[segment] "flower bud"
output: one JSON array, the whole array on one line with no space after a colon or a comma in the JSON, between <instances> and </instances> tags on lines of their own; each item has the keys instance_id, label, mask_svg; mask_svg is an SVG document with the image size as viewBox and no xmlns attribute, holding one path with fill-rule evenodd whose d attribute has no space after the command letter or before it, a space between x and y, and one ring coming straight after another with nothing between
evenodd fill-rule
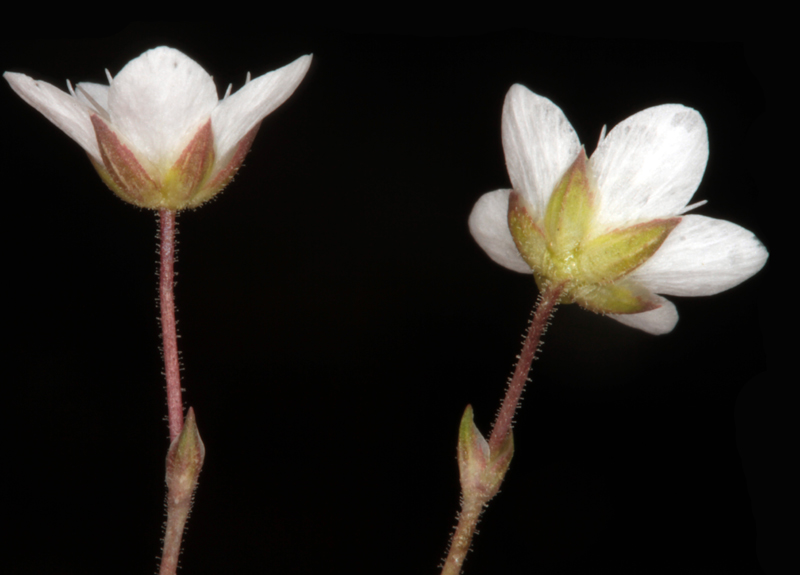
<instances>
[{"instance_id":1,"label":"flower bud","mask_svg":"<svg viewBox=\"0 0 800 575\"><path fill-rule=\"evenodd\" d=\"M193 409L189 408L180 435L171 443L166 460L166 481L168 489L168 510L174 506L180 507L189 505L204 461L205 449L198 430Z\"/></svg>"},{"instance_id":2,"label":"flower bud","mask_svg":"<svg viewBox=\"0 0 800 575\"><path fill-rule=\"evenodd\" d=\"M488 444L474 423L472 406L468 405L462 417L459 433L458 456L462 493L465 499L487 502L498 492L513 456L513 435L511 431L495 454L491 452Z\"/></svg>"}]
</instances>

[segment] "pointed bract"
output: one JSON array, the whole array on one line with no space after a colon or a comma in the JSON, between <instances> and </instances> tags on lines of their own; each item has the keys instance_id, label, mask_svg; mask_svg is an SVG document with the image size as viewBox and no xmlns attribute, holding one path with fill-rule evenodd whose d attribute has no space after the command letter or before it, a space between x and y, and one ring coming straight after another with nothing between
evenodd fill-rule
<instances>
[{"instance_id":1,"label":"pointed bract","mask_svg":"<svg viewBox=\"0 0 800 575\"><path fill-rule=\"evenodd\" d=\"M513 433L509 432L507 437L500 445L496 453L491 453L489 445L474 423L472 406L468 405L462 417L459 430L458 457L461 487L464 498L487 502L497 494L510 464L514 452Z\"/></svg>"},{"instance_id":2,"label":"pointed bract","mask_svg":"<svg viewBox=\"0 0 800 575\"><path fill-rule=\"evenodd\" d=\"M606 314L622 323L657 335L673 330L679 316L673 304L656 294L692 296L714 294L737 285L762 269L769 255L752 233L734 224L697 215L683 215L702 178L708 158L708 138L705 124L698 111L673 103L643 110L620 123L601 139L592 157L585 163L580 141L562 111L555 104L517 84L511 87L504 102L502 136L512 190L499 190L480 197L469 218L470 233L493 260L512 270L527 273L532 271L540 288L550 283L563 285L561 303L575 302L594 312Z\"/></svg>"},{"instance_id":3,"label":"pointed bract","mask_svg":"<svg viewBox=\"0 0 800 575\"><path fill-rule=\"evenodd\" d=\"M166 481L169 491L169 495L172 500L189 503L204 462L205 448L196 425L196 420L193 409L190 407L188 411L180 434L170 445L166 459Z\"/></svg>"},{"instance_id":4,"label":"pointed bract","mask_svg":"<svg viewBox=\"0 0 800 575\"><path fill-rule=\"evenodd\" d=\"M191 58L172 48L159 47L146 52L126 65L108 86L81 82L68 94L44 82L36 81L22 74L7 72L3 75L18 94L84 148L104 181L121 198L140 207L176 210L196 207L214 196L228 184L240 166L263 119L291 95L305 76L311 61L310 55L247 83L242 89L220 101L212 77Z\"/></svg>"}]
</instances>

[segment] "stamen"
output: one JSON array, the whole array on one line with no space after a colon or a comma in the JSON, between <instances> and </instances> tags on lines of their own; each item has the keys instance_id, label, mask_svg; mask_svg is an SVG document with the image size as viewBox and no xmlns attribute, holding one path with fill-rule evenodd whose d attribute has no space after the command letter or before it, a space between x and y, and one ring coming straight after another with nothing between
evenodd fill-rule
<instances>
[{"instance_id":1,"label":"stamen","mask_svg":"<svg viewBox=\"0 0 800 575\"><path fill-rule=\"evenodd\" d=\"M223 98L223 100L227 98L231 93L232 89L232 84L229 84Z\"/></svg>"},{"instance_id":2,"label":"stamen","mask_svg":"<svg viewBox=\"0 0 800 575\"><path fill-rule=\"evenodd\" d=\"M80 93L87 99L94 109L106 122L111 123L110 117L107 111L94 100L82 86L78 84L77 88Z\"/></svg>"},{"instance_id":3,"label":"stamen","mask_svg":"<svg viewBox=\"0 0 800 575\"><path fill-rule=\"evenodd\" d=\"M249 83L251 80L251 74L248 70L246 77L245 85Z\"/></svg>"},{"instance_id":4,"label":"stamen","mask_svg":"<svg viewBox=\"0 0 800 575\"><path fill-rule=\"evenodd\" d=\"M105 72L109 83L109 87L112 84L113 80L113 78L108 69L106 67Z\"/></svg>"},{"instance_id":5,"label":"stamen","mask_svg":"<svg viewBox=\"0 0 800 575\"><path fill-rule=\"evenodd\" d=\"M76 95L70 80L68 78L67 80L67 84L69 92L73 97L76 97Z\"/></svg>"},{"instance_id":6,"label":"stamen","mask_svg":"<svg viewBox=\"0 0 800 575\"><path fill-rule=\"evenodd\" d=\"M600 136L598 142L597 147L599 147L602 142L605 138L607 125L603 125Z\"/></svg>"},{"instance_id":7,"label":"stamen","mask_svg":"<svg viewBox=\"0 0 800 575\"><path fill-rule=\"evenodd\" d=\"M678 215L687 213L689 211L706 204L709 200L703 200L687 206L684 209L678 213L680 214Z\"/></svg>"}]
</instances>

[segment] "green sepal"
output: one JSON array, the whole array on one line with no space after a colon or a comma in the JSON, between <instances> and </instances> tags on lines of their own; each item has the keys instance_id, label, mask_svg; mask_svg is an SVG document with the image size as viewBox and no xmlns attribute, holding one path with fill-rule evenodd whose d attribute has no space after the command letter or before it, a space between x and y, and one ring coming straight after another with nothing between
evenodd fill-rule
<instances>
[{"instance_id":1,"label":"green sepal","mask_svg":"<svg viewBox=\"0 0 800 575\"><path fill-rule=\"evenodd\" d=\"M103 166L99 166L94 160L92 162L103 180L115 194L125 201L141 207L159 207L160 198L159 184L153 180L148 171L132 151L106 123L103 119L93 113L90 119L94 129Z\"/></svg>"},{"instance_id":2,"label":"green sepal","mask_svg":"<svg viewBox=\"0 0 800 575\"><path fill-rule=\"evenodd\" d=\"M230 183L242 164L256 136L260 126L260 121L239 141L234 149L226 156L222 158L218 158L220 169L214 174L213 178L207 178L200 189L191 199L187 206L190 208L196 208L216 195Z\"/></svg>"},{"instance_id":3,"label":"green sepal","mask_svg":"<svg viewBox=\"0 0 800 575\"><path fill-rule=\"evenodd\" d=\"M571 290L570 294L571 300L587 310L602 314L610 313L615 314L624 314L639 313L656 309L659 305L651 292L631 282L626 282L624 279L613 284L588 284L579 286Z\"/></svg>"},{"instance_id":4,"label":"green sepal","mask_svg":"<svg viewBox=\"0 0 800 575\"><path fill-rule=\"evenodd\" d=\"M534 271L547 275L549 258L547 251L547 241L543 232L533 219L530 210L522 196L517 192L512 190L509 197L508 223L510 232L518 250L524 260Z\"/></svg>"},{"instance_id":5,"label":"green sepal","mask_svg":"<svg viewBox=\"0 0 800 575\"><path fill-rule=\"evenodd\" d=\"M628 274L649 259L660 247L682 218L675 217L666 219L659 219L608 232L583 243L577 257L579 267L581 271L581 281L587 283L610 283Z\"/></svg>"},{"instance_id":6,"label":"green sepal","mask_svg":"<svg viewBox=\"0 0 800 575\"><path fill-rule=\"evenodd\" d=\"M214 138L210 118L196 133L186 146L177 160L164 176L161 192L163 205L168 209L178 210L188 206L200 189L205 180L209 177L214 164Z\"/></svg>"},{"instance_id":7,"label":"green sepal","mask_svg":"<svg viewBox=\"0 0 800 575\"><path fill-rule=\"evenodd\" d=\"M531 267L537 285L541 293L556 283L562 288L559 304L576 303L595 313L629 314L649 311L660 307L659 300L646 288L625 280L626 276L652 257L680 222L680 217L658 219L608 231L598 229L594 217L595 190L591 171L587 165L585 153L583 149L561 178L551 195L543 218L539 219L520 193L512 190L509 197L508 224L513 240L524 261Z\"/></svg>"},{"instance_id":8,"label":"green sepal","mask_svg":"<svg viewBox=\"0 0 800 575\"><path fill-rule=\"evenodd\" d=\"M555 260L558 261L565 257L569 257L578 247L586 235L592 220L593 192L587 172L585 152L582 148L573 164L569 167L554 190L549 200L544 219L545 234L549 242L548 246Z\"/></svg>"}]
</instances>

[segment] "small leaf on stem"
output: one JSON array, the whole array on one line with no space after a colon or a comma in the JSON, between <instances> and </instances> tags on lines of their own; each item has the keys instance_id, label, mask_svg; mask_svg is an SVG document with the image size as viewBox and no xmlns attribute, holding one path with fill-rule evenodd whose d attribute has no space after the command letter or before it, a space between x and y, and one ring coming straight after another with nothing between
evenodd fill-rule
<instances>
[{"instance_id":1,"label":"small leaf on stem","mask_svg":"<svg viewBox=\"0 0 800 575\"><path fill-rule=\"evenodd\" d=\"M168 451L166 462L166 481L169 493L170 503L189 501L196 486L205 455L205 449L197 428L194 412L190 406L181 433L172 443Z\"/></svg>"},{"instance_id":2,"label":"small leaf on stem","mask_svg":"<svg viewBox=\"0 0 800 575\"><path fill-rule=\"evenodd\" d=\"M472 406L468 404L461 421L459 434L458 455L462 492L465 499L487 502L497 493L507 471L513 455L513 435L511 430L495 453L491 452L489 445L474 423Z\"/></svg>"}]
</instances>

